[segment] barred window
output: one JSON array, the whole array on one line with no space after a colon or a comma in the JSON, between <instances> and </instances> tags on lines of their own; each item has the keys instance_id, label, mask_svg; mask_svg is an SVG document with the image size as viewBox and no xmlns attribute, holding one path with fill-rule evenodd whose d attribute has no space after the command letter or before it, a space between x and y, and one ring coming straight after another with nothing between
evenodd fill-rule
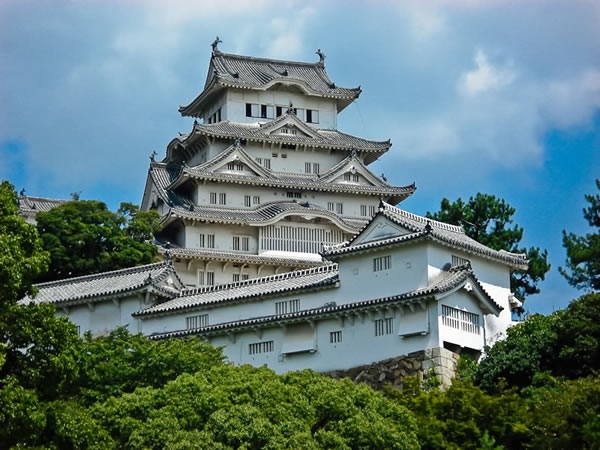
<instances>
[{"instance_id":1,"label":"barred window","mask_svg":"<svg viewBox=\"0 0 600 450\"><path fill-rule=\"evenodd\" d=\"M376 214L377 210L377 206L372 205L370 206L369 207L369 214L370 216L374 216Z\"/></svg>"},{"instance_id":2,"label":"barred window","mask_svg":"<svg viewBox=\"0 0 600 450\"><path fill-rule=\"evenodd\" d=\"M330 332L330 343L341 343L342 341L342 331L340 330L338 331L336 331Z\"/></svg>"},{"instance_id":3,"label":"barred window","mask_svg":"<svg viewBox=\"0 0 600 450\"><path fill-rule=\"evenodd\" d=\"M242 237L242 246L241 246L242 251L249 251L249 238L247 237Z\"/></svg>"},{"instance_id":4,"label":"barred window","mask_svg":"<svg viewBox=\"0 0 600 450\"><path fill-rule=\"evenodd\" d=\"M251 196L249 195L245 195L244 198L244 206L246 207L250 207L251 205Z\"/></svg>"},{"instance_id":5,"label":"barred window","mask_svg":"<svg viewBox=\"0 0 600 450\"><path fill-rule=\"evenodd\" d=\"M302 196L301 192L293 191L290 191L286 192L286 197L289 198L301 198Z\"/></svg>"},{"instance_id":6,"label":"barred window","mask_svg":"<svg viewBox=\"0 0 600 450\"><path fill-rule=\"evenodd\" d=\"M199 234L199 246L200 248L204 248L205 246L205 234Z\"/></svg>"},{"instance_id":7,"label":"barred window","mask_svg":"<svg viewBox=\"0 0 600 450\"><path fill-rule=\"evenodd\" d=\"M215 283L215 276L214 278L215 273L213 272L206 272L206 284L209 285L214 285Z\"/></svg>"},{"instance_id":8,"label":"barred window","mask_svg":"<svg viewBox=\"0 0 600 450\"><path fill-rule=\"evenodd\" d=\"M335 209L335 203L333 202L328 202L328 207L326 208L330 211L334 211Z\"/></svg>"},{"instance_id":9,"label":"barred window","mask_svg":"<svg viewBox=\"0 0 600 450\"><path fill-rule=\"evenodd\" d=\"M253 196L253 204L256 205L260 204L260 197L258 196Z\"/></svg>"},{"instance_id":10,"label":"barred window","mask_svg":"<svg viewBox=\"0 0 600 450\"><path fill-rule=\"evenodd\" d=\"M213 192L211 192L210 195L210 204L217 204L217 193Z\"/></svg>"},{"instance_id":11,"label":"barred window","mask_svg":"<svg viewBox=\"0 0 600 450\"><path fill-rule=\"evenodd\" d=\"M343 203L336 203L336 213L339 214L343 214Z\"/></svg>"},{"instance_id":12,"label":"barred window","mask_svg":"<svg viewBox=\"0 0 600 450\"><path fill-rule=\"evenodd\" d=\"M233 236L233 250L240 250L240 237L236 236Z\"/></svg>"},{"instance_id":13,"label":"barred window","mask_svg":"<svg viewBox=\"0 0 600 450\"><path fill-rule=\"evenodd\" d=\"M367 216L367 205L360 205L360 215L363 216Z\"/></svg>"},{"instance_id":14,"label":"barred window","mask_svg":"<svg viewBox=\"0 0 600 450\"><path fill-rule=\"evenodd\" d=\"M375 336L379 336L393 334L393 318L386 318L382 319L378 319L374 321L375 331Z\"/></svg>"},{"instance_id":15,"label":"barred window","mask_svg":"<svg viewBox=\"0 0 600 450\"><path fill-rule=\"evenodd\" d=\"M267 169L271 169L271 160L267 158L264 158L263 161L263 166Z\"/></svg>"},{"instance_id":16,"label":"barred window","mask_svg":"<svg viewBox=\"0 0 600 450\"><path fill-rule=\"evenodd\" d=\"M464 258L454 255L452 255L452 266L459 266L469 264L470 262L468 259Z\"/></svg>"},{"instance_id":17,"label":"barred window","mask_svg":"<svg viewBox=\"0 0 600 450\"><path fill-rule=\"evenodd\" d=\"M207 237L207 248L215 248L215 235L213 234L208 234Z\"/></svg>"},{"instance_id":18,"label":"barred window","mask_svg":"<svg viewBox=\"0 0 600 450\"><path fill-rule=\"evenodd\" d=\"M274 344L273 346L273 341L264 341L266 342L261 342L249 344L249 354L251 355L256 354L273 352Z\"/></svg>"},{"instance_id":19,"label":"barred window","mask_svg":"<svg viewBox=\"0 0 600 450\"><path fill-rule=\"evenodd\" d=\"M200 315L192 316L186 318L186 328L189 329L193 329L200 328L208 326L208 314L202 314Z\"/></svg>"},{"instance_id":20,"label":"barred window","mask_svg":"<svg viewBox=\"0 0 600 450\"><path fill-rule=\"evenodd\" d=\"M479 315L474 313L451 307L446 305L442 305L442 321L443 325L466 332L479 335L481 334L481 320Z\"/></svg>"},{"instance_id":21,"label":"barred window","mask_svg":"<svg viewBox=\"0 0 600 450\"><path fill-rule=\"evenodd\" d=\"M294 300L283 301L275 303L275 314L279 315L284 314L298 312L300 309L300 299L292 299Z\"/></svg>"},{"instance_id":22,"label":"barred window","mask_svg":"<svg viewBox=\"0 0 600 450\"><path fill-rule=\"evenodd\" d=\"M249 274L241 274L241 280L244 281L249 279Z\"/></svg>"},{"instance_id":23,"label":"barred window","mask_svg":"<svg viewBox=\"0 0 600 450\"><path fill-rule=\"evenodd\" d=\"M240 280L240 274L234 274L236 273L232 274L232 281L235 282L239 282Z\"/></svg>"},{"instance_id":24,"label":"barred window","mask_svg":"<svg viewBox=\"0 0 600 450\"><path fill-rule=\"evenodd\" d=\"M377 257L373 259L373 271L375 272L387 270L391 269L391 255L385 255L387 256Z\"/></svg>"},{"instance_id":25,"label":"barred window","mask_svg":"<svg viewBox=\"0 0 600 450\"><path fill-rule=\"evenodd\" d=\"M219 193L219 204L222 205L226 205L226 193Z\"/></svg>"}]
</instances>

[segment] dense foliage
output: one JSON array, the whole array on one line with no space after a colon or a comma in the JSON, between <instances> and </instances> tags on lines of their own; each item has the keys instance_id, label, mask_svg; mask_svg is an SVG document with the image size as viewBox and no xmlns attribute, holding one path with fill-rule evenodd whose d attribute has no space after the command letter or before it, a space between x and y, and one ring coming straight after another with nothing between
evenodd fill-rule
<instances>
[{"instance_id":1,"label":"dense foliage","mask_svg":"<svg viewBox=\"0 0 600 450\"><path fill-rule=\"evenodd\" d=\"M600 194L593 195L588 193L585 197L590 206L583 209L583 214L590 227L596 228L594 232L581 236L563 231L563 244L567 251L566 268L559 268L560 272L564 275L572 286L582 289L591 290L600 290ZM596 179L596 186L600 191L600 179Z\"/></svg>"},{"instance_id":2,"label":"dense foliage","mask_svg":"<svg viewBox=\"0 0 600 450\"><path fill-rule=\"evenodd\" d=\"M527 296L541 292L538 286L552 266L548 263L548 252L537 247L524 248L519 246L524 230L516 224L513 225L513 215L517 211L502 199L497 198L493 195L479 193L474 197L470 197L467 203L460 198L451 203L448 199L444 198L441 203L440 211L433 213L427 211L427 217L440 221L456 225L461 225L469 237L491 248L498 250L504 250L517 253L525 253L530 261L528 271L515 271L511 276L511 289L523 302Z\"/></svg>"},{"instance_id":3,"label":"dense foliage","mask_svg":"<svg viewBox=\"0 0 600 450\"><path fill-rule=\"evenodd\" d=\"M38 232L43 241L44 249L49 252L51 258L48 272L39 278L38 281L47 281L119 269L153 262L157 253L157 247L152 244L153 234L159 227L159 217L156 211L141 212L138 207L130 203L122 203L117 213L110 212L104 203L90 200L85 201L79 200L67 202L47 212L40 213L36 216Z\"/></svg>"}]
</instances>

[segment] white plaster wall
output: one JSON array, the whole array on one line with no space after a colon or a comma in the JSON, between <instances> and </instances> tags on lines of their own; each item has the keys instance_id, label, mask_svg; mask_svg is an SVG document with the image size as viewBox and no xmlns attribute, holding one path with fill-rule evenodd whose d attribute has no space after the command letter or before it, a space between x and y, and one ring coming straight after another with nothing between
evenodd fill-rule
<instances>
[{"instance_id":1,"label":"white plaster wall","mask_svg":"<svg viewBox=\"0 0 600 450\"><path fill-rule=\"evenodd\" d=\"M145 307L142 295L137 294L127 297L122 297L117 305L111 300L105 300L93 303L95 309L91 310L86 304L71 306L67 309L68 313L61 309L57 309L58 315L67 316L71 322L80 327L81 334L89 330L94 335L106 335L112 330L120 326L126 326L131 333L136 333L141 331L138 320L133 318L131 314Z\"/></svg>"},{"instance_id":2,"label":"white plaster wall","mask_svg":"<svg viewBox=\"0 0 600 450\"><path fill-rule=\"evenodd\" d=\"M485 342L485 332L483 325L480 329L480 334L472 333L444 325L442 318L442 305L446 305L461 310L477 314L480 316L480 320L484 317L477 300L464 289L461 289L445 297L439 301L437 311L438 321L438 325L440 332L440 341L439 346L442 347L444 342L447 342L469 348L479 350L483 349Z\"/></svg>"},{"instance_id":3,"label":"white plaster wall","mask_svg":"<svg viewBox=\"0 0 600 450\"><path fill-rule=\"evenodd\" d=\"M294 108L319 110L319 124L309 124L315 128L332 129L337 129L337 106L335 100L309 96L295 88L291 88L287 89L280 86L276 86L266 91L227 89L227 101L226 116L222 119L237 122L251 123L258 121L267 121L265 119L246 117L246 103L263 104L283 107L284 112L292 101Z\"/></svg>"}]
</instances>

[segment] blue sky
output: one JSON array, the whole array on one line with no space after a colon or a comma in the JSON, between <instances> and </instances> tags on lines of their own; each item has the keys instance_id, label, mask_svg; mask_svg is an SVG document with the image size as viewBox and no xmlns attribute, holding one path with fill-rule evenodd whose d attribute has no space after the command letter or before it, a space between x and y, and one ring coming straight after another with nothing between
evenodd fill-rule
<instances>
[{"instance_id":1,"label":"blue sky","mask_svg":"<svg viewBox=\"0 0 600 450\"><path fill-rule=\"evenodd\" d=\"M401 206L418 214L437 209L443 196L452 200L484 192L503 197L517 209L516 222L525 228L524 245L548 248L553 267L539 295L530 297L525 307L540 313L563 307L577 294L556 271L566 257L561 243L562 229L584 233L588 227L582 216L583 195L594 191L594 181L600 174L600 5L592 1L477 1L333 2L246 0L217 2L167 1L0 1L0 175L31 195L65 198L81 190L83 198L104 200L114 210L120 201L140 202L151 151L163 156L167 143L179 132L190 131L193 119L179 117L177 107L192 100L201 91L210 55L210 44L218 34L225 52L310 61L316 61L315 49L323 49L329 74L338 85L363 87L362 97L340 115L340 130L372 139L393 139L391 151L370 167L398 186L416 182L418 191Z\"/></svg>"}]
</instances>

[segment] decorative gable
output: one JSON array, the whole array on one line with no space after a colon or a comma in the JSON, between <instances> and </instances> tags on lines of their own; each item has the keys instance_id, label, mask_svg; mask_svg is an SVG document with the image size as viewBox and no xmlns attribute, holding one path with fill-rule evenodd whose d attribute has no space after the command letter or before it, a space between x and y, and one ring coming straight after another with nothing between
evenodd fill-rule
<instances>
[{"instance_id":1,"label":"decorative gable","mask_svg":"<svg viewBox=\"0 0 600 450\"><path fill-rule=\"evenodd\" d=\"M318 132L306 124L294 114L287 113L272 121L261 125L263 132L270 135L275 135L294 136L306 138L322 139Z\"/></svg>"},{"instance_id":2,"label":"decorative gable","mask_svg":"<svg viewBox=\"0 0 600 450\"><path fill-rule=\"evenodd\" d=\"M360 234L350 245L351 246L373 241L381 240L403 235L412 234L413 232L394 223L388 219L382 216L377 216Z\"/></svg>"}]
</instances>

